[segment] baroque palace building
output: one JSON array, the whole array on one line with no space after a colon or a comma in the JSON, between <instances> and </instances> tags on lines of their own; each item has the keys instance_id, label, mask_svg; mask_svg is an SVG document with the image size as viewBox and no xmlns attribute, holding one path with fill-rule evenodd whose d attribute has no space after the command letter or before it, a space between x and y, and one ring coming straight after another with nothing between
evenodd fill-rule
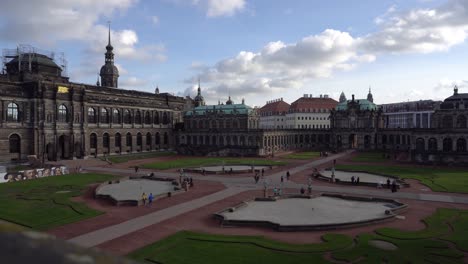
<instances>
[{"instance_id":1,"label":"baroque palace building","mask_svg":"<svg viewBox=\"0 0 468 264\"><path fill-rule=\"evenodd\" d=\"M159 88L153 93L130 90L118 89L119 72L114 63L114 55L109 32L109 39L106 47L105 62L100 71L100 81L93 85L72 82L64 75L64 65L58 66L53 55L27 46L22 46L17 49L4 51L4 70L0 77L0 105L1 109L0 124L0 162L7 162L13 160L24 160L30 155L35 155L40 161L77 158L149 151L164 149L173 149L175 144L174 130L175 124L182 121L182 112L186 102L184 98L171 95L167 93L159 93Z\"/></svg>"}]
</instances>

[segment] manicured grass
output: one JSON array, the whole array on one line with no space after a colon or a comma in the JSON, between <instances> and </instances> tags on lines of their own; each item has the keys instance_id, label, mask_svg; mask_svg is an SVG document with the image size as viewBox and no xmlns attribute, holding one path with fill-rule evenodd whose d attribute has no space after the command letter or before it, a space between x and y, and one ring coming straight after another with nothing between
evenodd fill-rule
<instances>
[{"instance_id":1,"label":"manicured grass","mask_svg":"<svg viewBox=\"0 0 468 264\"><path fill-rule=\"evenodd\" d=\"M261 263L330 263L323 257L328 252L336 260L355 263L463 263L464 254L459 250L466 250L468 242L466 238L468 234L468 210L462 210L441 208L433 215L424 220L427 225L426 229L413 232L387 228L378 229L375 234L362 233L354 238L345 235L335 234L327 234L322 237L324 242L315 244L289 244L272 240L257 236L235 236L203 234L183 231L131 253L128 257L146 263L162 263L167 264L190 263L248 263L256 264ZM370 244L372 240L386 241L397 247L393 250L385 250ZM455 242L456 248L451 247L446 241ZM453 231L449 228L448 223L453 227Z\"/></svg>"},{"instance_id":2,"label":"manicured grass","mask_svg":"<svg viewBox=\"0 0 468 264\"><path fill-rule=\"evenodd\" d=\"M195 264L216 263L244 263L248 264L267 263L328 263L322 257L322 252L340 249L344 248L352 244L352 240L344 235L340 235L332 234L324 236L324 243L318 244L314 244L294 245L266 239L262 237L244 236L229 236L202 234L183 231L170 237L148 246L130 254L129 257L143 262L164 263L191 263Z\"/></svg>"},{"instance_id":3,"label":"manicured grass","mask_svg":"<svg viewBox=\"0 0 468 264\"><path fill-rule=\"evenodd\" d=\"M315 158L320 156L320 152L297 152L299 153L295 153L283 156L284 158L291 159L303 159L305 160Z\"/></svg>"},{"instance_id":4,"label":"manicured grass","mask_svg":"<svg viewBox=\"0 0 468 264\"><path fill-rule=\"evenodd\" d=\"M80 195L90 183L104 182L112 179L116 176L99 174L69 174L71 175L54 176L31 180L0 184L0 219L8 221L35 229L44 230L96 216L102 213L89 208L83 203L72 202L70 198Z\"/></svg>"},{"instance_id":5,"label":"manicured grass","mask_svg":"<svg viewBox=\"0 0 468 264\"><path fill-rule=\"evenodd\" d=\"M238 158L220 158L216 157L202 158L190 157L187 157L168 161L151 163L145 164L142 166L143 168L164 170L168 169L177 168L198 167L201 166L218 165L222 165L224 162L224 165L257 165L276 166L285 165L285 162L268 160L266 159L260 159Z\"/></svg>"},{"instance_id":6,"label":"manicured grass","mask_svg":"<svg viewBox=\"0 0 468 264\"><path fill-rule=\"evenodd\" d=\"M406 178L419 180L423 184L435 191L444 192L451 192L468 193L468 171L460 169L436 169L428 167L424 168L413 167L393 166L367 165L337 165L336 169L340 170L357 171L366 171L370 173L379 173L381 174L397 176L401 178Z\"/></svg>"},{"instance_id":7,"label":"manicured grass","mask_svg":"<svg viewBox=\"0 0 468 264\"><path fill-rule=\"evenodd\" d=\"M378 152L359 152L356 156L351 159L351 161L356 162L384 162L388 161L388 159L384 157L384 153Z\"/></svg>"},{"instance_id":8,"label":"manicured grass","mask_svg":"<svg viewBox=\"0 0 468 264\"><path fill-rule=\"evenodd\" d=\"M147 159L150 158L166 156L173 156L177 154L173 152L148 152L148 153L128 154L121 155L115 156L110 156L106 157L110 162L115 163L120 163L127 162L131 160ZM105 160L105 158L102 159Z\"/></svg>"}]
</instances>

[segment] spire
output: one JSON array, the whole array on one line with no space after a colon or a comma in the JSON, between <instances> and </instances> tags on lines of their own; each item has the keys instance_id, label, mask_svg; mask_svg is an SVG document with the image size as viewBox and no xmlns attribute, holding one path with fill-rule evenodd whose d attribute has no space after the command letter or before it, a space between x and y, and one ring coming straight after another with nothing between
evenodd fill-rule
<instances>
[{"instance_id":1,"label":"spire","mask_svg":"<svg viewBox=\"0 0 468 264\"><path fill-rule=\"evenodd\" d=\"M96 86L100 86L100 82L99 79L100 77L98 73L97 78Z\"/></svg>"},{"instance_id":2,"label":"spire","mask_svg":"<svg viewBox=\"0 0 468 264\"><path fill-rule=\"evenodd\" d=\"M369 85L369 92L367 96L367 100L371 102L373 102L373 96L371 92L371 88Z\"/></svg>"},{"instance_id":3,"label":"spire","mask_svg":"<svg viewBox=\"0 0 468 264\"><path fill-rule=\"evenodd\" d=\"M106 47L107 50L112 50L113 48L111 44L111 34L110 23L112 22L108 21L108 43Z\"/></svg>"},{"instance_id":4,"label":"spire","mask_svg":"<svg viewBox=\"0 0 468 264\"><path fill-rule=\"evenodd\" d=\"M200 76L198 79L198 87L197 92L198 90L198 95L201 95L201 91L200 80Z\"/></svg>"},{"instance_id":5,"label":"spire","mask_svg":"<svg viewBox=\"0 0 468 264\"><path fill-rule=\"evenodd\" d=\"M347 99L343 91L342 90L341 96L340 94L339 102L342 103L347 101Z\"/></svg>"},{"instance_id":6,"label":"spire","mask_svg":"<svg viewBox=\"0 0 468 264\"><path fill-rule=\"evenodd\" d=\"M157 84L157 87L155 89L155 94L159 94L159 87Z\"/></svg>"},{"instance_id":7,"label":"spire","mask_svg":"<svg viewBox=\"0 0 468 264\"><path fill-rule=\"evenodd\" d=\"M454 87L454 95L457 95L458 93L458 88L456 84Z\"/></svg>"}]
</instances>

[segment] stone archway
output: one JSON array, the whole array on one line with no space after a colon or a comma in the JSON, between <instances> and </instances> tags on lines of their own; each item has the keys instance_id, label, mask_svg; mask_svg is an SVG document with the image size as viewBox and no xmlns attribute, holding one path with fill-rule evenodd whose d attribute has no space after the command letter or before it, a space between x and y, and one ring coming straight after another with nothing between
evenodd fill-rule
<instances>
[{"instance_id":1,"label":"stone archway","mask_svg":"<svg viewBox=\"0 0 468 264\"><path fill-rule=\"evenodd\" d=\"M58 142L57 155L59 159L68 159L72 156L70 152L71 148L70 147L70 137L65 135L61 135L58 140Z\"/></svg>"},{"instance_id":2,"label":"stone archway","mask_svg":"<svg viewBox=\"0 0 468 264\"><path fill-rule=\"evenodd\" d=\"M350 149L354 149L357 148L357 135L355 134L350 134L349 137L349 147Z\"/></svg>"}]
</instances>

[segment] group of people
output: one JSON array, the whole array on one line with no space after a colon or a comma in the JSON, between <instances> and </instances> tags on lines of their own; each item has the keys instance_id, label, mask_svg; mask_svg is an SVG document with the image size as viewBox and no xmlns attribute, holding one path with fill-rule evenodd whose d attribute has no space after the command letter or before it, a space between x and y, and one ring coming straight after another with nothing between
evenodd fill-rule
<instances>
[{"instance_id":1,"label":"group of people","mask_svg":"<svg viewBox=\"0 0 468 264\"><path fill-rule=\"evenodd\" d=\"M147 196L145 192L143 192L142 195L142 201L144 206L146 206L150 207L154 199L154 197L152 193L151 193Z\"/></svg>"},{"instance_id":2,"label":"group of people","mask_svg":"<svg viewBox=\"0 0 468 264\"><path fill-rule=\"evenodd\" d=\"M394 178L392 182L388 177L387 179L387 188L390 189L391 189L392 193L397 192L398 186L398 185L395 179Z\"/></svg>"},{"instance_id":3,"label":"group of people","mask_svg":"<svg viewBox=\"0 0 468 264\"><path fill-rule=\"evenodd\" d=\"M351 183L354 184L358 185L360 183L360 179L361 178L357 177L352 176L351 179Z\"/></svg>"}]
</instances>

